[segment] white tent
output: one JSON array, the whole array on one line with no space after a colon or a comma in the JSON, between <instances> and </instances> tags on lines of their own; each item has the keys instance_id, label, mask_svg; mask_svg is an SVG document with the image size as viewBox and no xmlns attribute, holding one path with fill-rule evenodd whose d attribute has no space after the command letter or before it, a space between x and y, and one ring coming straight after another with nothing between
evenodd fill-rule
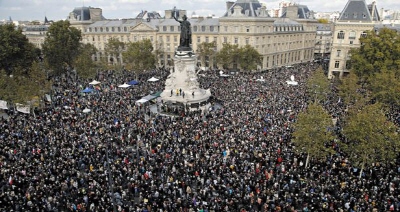
<instances>
[{"instance_id":1,"label":"white tent","mask_svg":"<svg viewBox=\"0 0 400 212\"><path fill-rule=\"evenodd\" d=\"M154 77L150 77L152 78L148 79L148 81L153 82L160 80Z\"/></svg>"},{"instance_id":2,"label":"white tent","mask_svg":"<svg viewBox=\"0 0 400 212\"><path fill-rule=\"evenodd\" d=\"M7 104L7 102L3 100L0 100L0 109L8 109Z\"/></svg>"},{"instance_id":3,"label":"white tent","mask_svg":"<svg viewBox=\"0 0 400 212\"><path fill-rule=\"evenodd\" d=\"M148 101L149 100L144 99L140 99L135 102L137 103L144 103Z\"/></svg>"},{"instance_id":4,"label":"white tent","mask_svg":"<svg viewBox=\"0 0 400 212\"><path fill-rule=\"evenodd\" d=\"M94 80L88 84L92 85L96 85L101 83L100 82L95 80Z\"/></svg>"},{"instance_id":5,"label":"white tent","mask_svg":"<svg viewBox=\"0 0 400 212\"><path fill-rule=\"evenodd\" d=\"M91 110L87 108L86 108L81 112L85 113L89 113Z\"/></svg>"},{"instance_id":6,"label":"white tent","mask_svg":"<svg viewBox=\"0 0 400 212\"><path fill-rule=\"evenodd\" d=\"M124 84L117 86L120 88L126 88L131 86L131 85L124 83Z\"/></svg>"},{"instance_id":7,"label":"white tent","mask_svg":"<svg viewBox=\"0 0 400 212\"><path fill-rule=\"evenodd\" d=\"M17 103L16 106L17 111L27 114L31 113L30 112L30 107L26 105L24 105Z\"/></svg>"}]
</instances>

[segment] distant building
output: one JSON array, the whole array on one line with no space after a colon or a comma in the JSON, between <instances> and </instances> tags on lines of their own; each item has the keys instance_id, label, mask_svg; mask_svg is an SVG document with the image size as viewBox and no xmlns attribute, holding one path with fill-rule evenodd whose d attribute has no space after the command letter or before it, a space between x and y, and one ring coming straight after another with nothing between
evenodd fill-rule
<instances>
[{"instance_id":1,"label":"distant building","mask_svg":"<svg viewBox=\"0 0 400 212\"><path fill-rule=\"evenodd\" d=\"M218 19L212 16L204 17L195 16L188 18L192 26L192 48L197 51L198 45L204 42L216 42L216 52L221 49L224 43L236 44L240 46L251 45L262 55L262 63L258 69L270 69L276 67L290 65L309 61L313 61L315 45L317 21L311 16L307 7L303 5L294 5L287 7L280 18L271 18L265 7L257 0L238 0L234 2L226 2L226 13ZM122 55L106 55L105 48L109 38L116 38L123 42L134 42L149 38L157 54L157 66L172 66L175 49L179 44L179 23L173 19L173 10L165 10L165 18L153 12L142 11L137 17L129 19L113 20L102 19L94 21L79 20L78 16L82 11L73 12L69 15L77 21L71 21L72 26L76 26L82 30L83 42L93 44L99 51L93 59L97 60L104 58L113 63L123 63ZM218 67L209 57L199 61L199 66ZM186 14L186 10L179 10L180 17ZM240 69L237 64L232 64L232 68Z\"/></svg>"},{"instance_id":2,"label":"distant building","mask_svg":"<svg viewBox=\"0 0 400 212\"><path fill-rule=\"evenodd\" d=\"M332 47L328 74L328 78L341 77L349 72L349 67L347 66L347 62L350 58L349 53L350 49L359 47L360 43L358 38L366 36L366 31L373 30L374 26L380 23L380 17L375 2L371 4L367 4L365 0L348 0L348 1L337 21L333 23L334 30Z\"/></svg>"},{"instance_id":3,"label":"distant building","mask_svg":"<svg viewBox=\"0 0 400 212\"><path fill-rule=\"evenodd\" d=\"M333 25L332 23L324 24L323 25L322 23L317 25L316 38L315 49L314 54L314 58L323 61L324 59L328 59L330 57L332 41L332 36L333 30L332 32Z\"/></svg>"}]
</instances>

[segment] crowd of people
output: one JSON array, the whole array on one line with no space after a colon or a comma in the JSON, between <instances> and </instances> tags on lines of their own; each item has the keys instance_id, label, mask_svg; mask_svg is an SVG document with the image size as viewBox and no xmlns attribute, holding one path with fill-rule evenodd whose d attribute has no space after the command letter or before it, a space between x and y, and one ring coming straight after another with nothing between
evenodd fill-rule
<instances>
[{"instance_id":1,"label":"crowd of people","mask_svg":"<svg viewBox=\"0 0 400 212\"><path fill-rule=\"evenodd\" d=\"M305 167L306 156L298 152L290 139L298 113L305 110L311 97L307 92L305 82L318 65L307 63L288 68L283 67L257 73L242 73L221 78L218 71L206 71L198 78L203 89L211 88L213 96L210 104L219 106L207 110L187 111L178 115L151 113L147 104L139 104L135 101L141 97L164 89L164 84L169 72L163 68L135 76L128 72L105 71L98 74L97 79L101 82L93 93L82 95L81 91L90 81L78 80L73 76L67 75L54 82L51 99L45 107L37 109L34 114L24 114L9 110L7 119L0 118L0 154L1 178L0 211L169 211L370 211L400 211L400 161L389 167L376 164L358 177L359 169L351 164L338 146L332 146L337 153L322 161L311 160L309 167ZM336 96L332 95L323 105L337 119L344 111ZM118 85L135 78L140 84L127 88L119 88ZM292 74L299 85L286 84ZM157 76L161 81L153 82L146 81L152 76ZM82 111L88 108L92 111L86 113Z\"/></svg>"}]
</instances>

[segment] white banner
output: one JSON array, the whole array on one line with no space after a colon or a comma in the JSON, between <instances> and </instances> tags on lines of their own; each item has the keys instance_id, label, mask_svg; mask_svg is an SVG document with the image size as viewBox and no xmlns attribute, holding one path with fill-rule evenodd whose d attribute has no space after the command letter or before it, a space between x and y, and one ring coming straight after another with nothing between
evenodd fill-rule
<instances>
[{"instance_id":1,"label":"white banner","mask_svg":"<svg viewBox=\"0 0 400 212\"><path fill-rule=\"evenodd\" d=\"M49 94L45 94L46 100L49 102L51 102L51 96Z\"/></svg>"},{"instance_id":2,"label":"white banner","mask_svg":"<svg viewBox=\"0 0 400 212\"><path fill-rule=\"evenodd\" d=\"M31 113L30 112L30 107L28 106L17 103L16 105L17 109L17 111L27 114Z\"/></svg>"},{"instance_id":3,"label":"white banner","mask_svg":"<svg viewBox=\"0 0 400 212\"><path fill-rule=\"evenodd\" d=\"M0 109L8 109L7 104L7 102L3 100L0 100Z\"/></svg>"}]
</instances>

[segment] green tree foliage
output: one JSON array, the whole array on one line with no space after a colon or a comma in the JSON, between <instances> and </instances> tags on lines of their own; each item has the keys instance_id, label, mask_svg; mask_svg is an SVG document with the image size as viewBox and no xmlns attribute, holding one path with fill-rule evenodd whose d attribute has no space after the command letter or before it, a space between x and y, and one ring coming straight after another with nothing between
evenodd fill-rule
<instances>
[{"instance_id":1,"label":"green tree foliage","mask_svg":"<svg viewBox=\"0 0 400 212\"><path fill-rule=\"evenodd\" d=\"M34 62L28 70L26 69L19 68L15 70L16 74L12 75L12 77L6 74L4 70L0 72L0 99L8 102L25 104L27 101L31 101L35 97L39 97L41 96L50 89L51 83L47 79L45 71L42 69L38 63Z\"/></svg>"},{"instance_id":2,"label":"green tree foliage","mask_svg":"<svg viewBox=\"0 0 400 212\"><path fill-rule=\"evenodd\" d=\"M237 68L234 66L239 66L242 70L247 71L253 70L257 69L257 65L261 64L262 61L261 56L252 46L248 45L239 48L238 44L233 45L228 43L224 43L222 49L216 54L216 58L219 65L221 65L224 69L233 68Z\"/></svg>"},{"instance_id":3,"label":"green tree foliage","mask_svg":"<svg viewBox=\"0 0 400 212\"><path fill-rule=\"evenodd\" d=\"M359 77L364 81L368 82L369 79L376 74L387 70L391 72L396 72L396 76L400 75L400 37L397 32L387 28L383 28L378 32L369 31L365 37L361 37L360 40L361 45L360 48L354 49L351 52L351 63L352 69L356 74Z\"/></svg>"},{"instance_id":4,"label":"green tree foliage","mask_svg":"<svg viewBox=\"0 0 400 212\"><path fill-rule=\"evenodd\" d=\"M53 74L58 75L72 67L75 60L79 55L81 37L81 33L77 28L71 27L69 21L65 21L61 20L54 23L49 27L43 46L42 45L44 57L47 67L56 73Z\"/></svg>"},{"instance_id":5,"label":"green tree foliage","mask_svg":"<svg viewBox=\"0 0 400 212\"><path fill-rule=\"evenodd\" d=\"M316 20L319 22L317 23L327 24L330 22L328 21L330 20L326 19L321 18L321 19Z\"/></svg>"},{"instance_id":6,"label":"green tree foliage","mask_svg":"<svg viewBox=\"0 0 400 212\"><path fill-rule=\"evenodd\" d=\"M350 72L350 74L344 78L340 79L338 85L339 95L343 102L348 105L353 105L357 103L358 102L362 101L363 97L363 95L359 92L361 88L358 78L353 72Z\"/></svg>"},{"instance_id":7,"label":"green tree foliage","mask_svg":"<svg viewBox=\"0 0 400 212\"><path fill-rule=\"evenodd\" d=\"M323 70L320 66L312 75L308 80L307 83L307 90L312 98L314 102L318 102L322 101L322 102L326 100L327 96L331 90L330 82L325 75Z\"/></svg>"},{"instance_id":8,"label":"green tree foliage","mask_svg":"<svg viewBox=\"0 0 400 212\"><path fill-rule=\"evenodd\" d=\"M306 111L300 113L294 126L293 138L292 140L294 144L300 152L307 154L307 159L306 166L308 165L309 157L317 159L323 159L330 154L331 154L335 151L331 147L330 142L335 138L332 133L331 129L333 129L333 124L331 116L324 110L322 106L315 103L311 103L308 107Z\"/></svg>"},{"instance_id":9,"label":"green tree foliage","mask_svg":"<svg viewBox=\"0 0 400 212\"><path fill-rule=\"evenodd\" d=\"M113 38L108 39L108 41L105 47L105 51L107 55L111 56L113 65L114 64L121 64L122 51L123 52L125 48L125 43L121 41L117 38L111 37ZM119 62L118 60L119 57Z\"/></svg>"},{"instance_id":10,"label":"green tree foliage","mask_svg":"<svg viewBox=\"0 0 400 212\"><path fill-rule=\"evenodd\" d=\"M205 42L203 42L199 44L197 49L196 52L201 62L202 67L203 66L207 66L206 65L207 58L210 64L214 64L215 59L216 55L216 51L215 50L216 46L216 42L210 42L212 43Z\"/></svg>"},{"instance_id":11,"label":"green tree foliage","mask_svg":"<svg viewBox=\"0 0 400 212\"><path fill-rule=\"evenodd\" d=\"M386 106L395 107L400 107L400 76L396 75L397 74L393 71L384 70L379 74L375 76L373 81L371 81L370 86L369 85L372 95L372 97L380 102L384 103Z\"/></svg>"},{"instance_id":12,"label":"green tree foliage","mask_svg":"<svg viewBox=\"0 0 400 212\"><path fill-rule=\"evenodd\" d=\"M94 61L92 59L92 55L96 53L97 49L91 44L81 44L79 57L78 55L78 58L77 56L74 62L74 66L77 72L78 76L85 79L92 78L95 76L96 72L96 65Z\"/></svg>"},{"instance_id":13,"label":"green tree foliage","mask_svg":"<svg viewBox=\"0 0 400 212\"><path fill-rule=\"evenodd\" d=\"M223 43L223 48L218 52L216 56L217 62L220 65L225 69L232 68L234 64L237 64L239 57L239 47L237 44L233 45L228 43Z\"/></svg>"},{"instance_id":14,"label":"green tree foliage","mask_svg":"<svg viewBox=\"0 0 400 212\"><path fill-rule=\"evenodd\" d=\"M126 64L127 69L132 70L139 72L143 72L142 71L151 69L155 67L155 56L153 53L153 47L151 42L148 38L144 40L136 42L131 42L127 44L127 48L126 52L123 52L123 56Z\"/></svg>"},{"instance_id":15,"label":"green tree foliage","mask_svg":"<svg viewBox=\"0 0 400 212\"><path fill-rule=\"evenodd\" d=\"M13 71L20 68L25 69L29 68L32 64L38 57L40 53L40 50L36 49L33 44L29 43L29 42L25 35L23 35L21 29L16 29L14 24L6 24L4 25L0 25L0 70L4 69L7 75L14 74Z\"/></svg>"},{"instance_id":16,"label":"green tree foliage","mask_svg":"<svg viewBox=\"0 0 400 212\"><path fill-rule=\"evenodd\" d=\"M384 113L380 104L366 105L362 110L352 112L345 121L344 131L343 132L347 139L347 144L344 149L347 153L353 163L361 168L360 177L364 168L370 166L374 163L378 162L384 164L390 164L396 157L399 150L400 142L398 133L396 132L397 128L392 122L388 121Z\"/></svg>"},{"instance_id":17,"label":"green tree foliage","mask_svg":"<svg viewBox=\"0 0 400 212\"><path fill-rule=\"evenodd\" d=\"M371 98L392 107L396 107L400 106L400 96L399 92L400 82L400 36L396 31L386 28L384 28L377 32L368 32L367 36L360 38L361 46L359 49L353 49L351 52L351 57L352 71L359 77L359 81L362 83L361 86L369 91L368 93Z\"/></svg>"},{"instance_id":18,"label":"green tree foliage","mask_svg":"<svg viewBox=\"0 0 400 212\"><path fill-rule=\"evenodd\" d=\"M240 48L239 51L239 56L240 54L239 64L241 68L242 69L247 71L256 70L258 65L260 65L262 62L262 58L261 56L255 48L249 45L245 45L245 46Z\"/></svg>"}]
</instances>

